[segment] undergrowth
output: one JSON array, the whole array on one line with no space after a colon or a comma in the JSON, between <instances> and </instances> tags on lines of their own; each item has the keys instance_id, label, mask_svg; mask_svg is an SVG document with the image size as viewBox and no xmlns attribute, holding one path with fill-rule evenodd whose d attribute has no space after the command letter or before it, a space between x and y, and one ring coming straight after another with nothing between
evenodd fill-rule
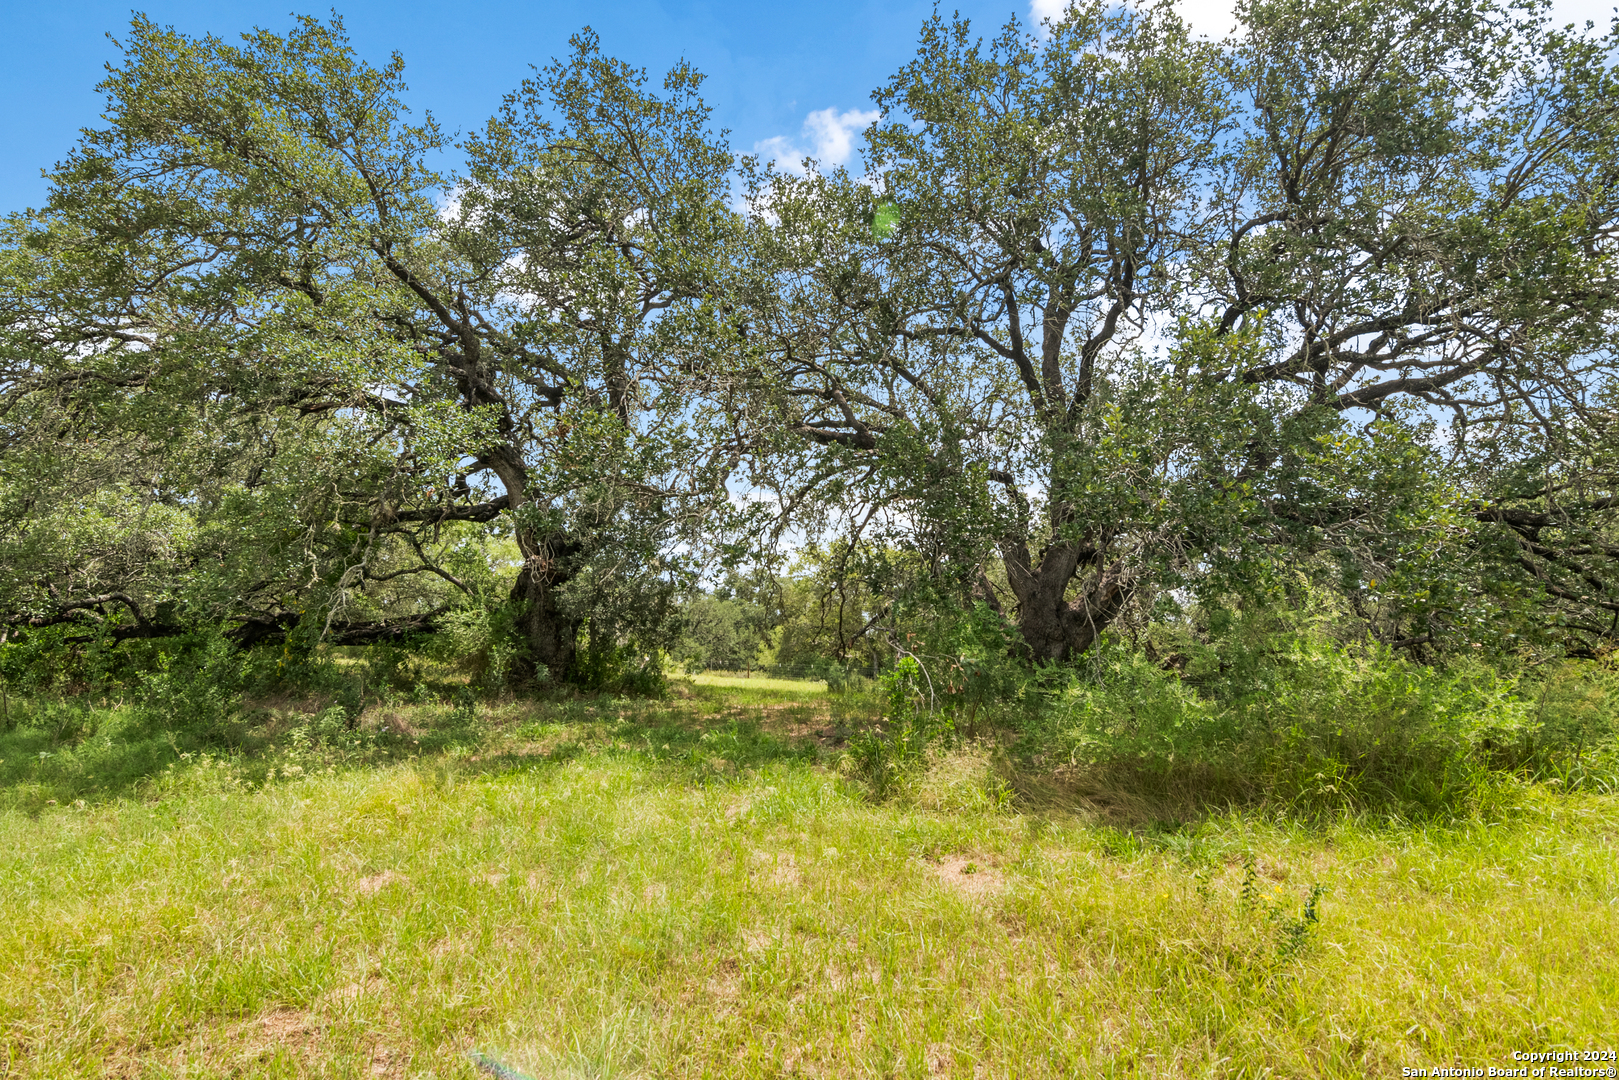
<instances>
[{"instance_id":1,"label":"undergrowth","mask_svg":"<svg viewBox=\"0 0 1619 1080\"><path fill-rule=\"evenodd\" d=\"M1247 619L1231 618L1218 635L1183 636L1156 650L1110 635L1080 663L1029 668L1010 657L958 656L904 657L882 678L882 721L853 739L845 767L877 800L903 794L935 755L978 742L1000 748L1024 792L1099 791L1180 807L1180 815L1243 806L1313 821L1346 814L1409 820L1488 814L1523 781L1602 793L1619 790L1619 675L1611 663L1566 661L1512 673L1465 656L1430 666L1365 640L1339 641L1320 622L1281 620L1265 612Z\"/></svg>"}]
</instances>

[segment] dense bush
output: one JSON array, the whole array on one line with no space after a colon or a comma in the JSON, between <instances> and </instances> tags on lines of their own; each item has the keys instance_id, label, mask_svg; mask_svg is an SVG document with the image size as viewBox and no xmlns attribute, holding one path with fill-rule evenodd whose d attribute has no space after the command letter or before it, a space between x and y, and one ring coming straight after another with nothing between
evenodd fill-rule
<instances>
[{"instance_id":1,"label":"dense bush","mask_svg":"<svg viewBox=\"0 0 1619 1080\"><path fill-rule=\"evenodd\" d=\"M1619 785L1619 672L1608 662L1561 661L1514 672L1508 660L1455 655L1443 664L1425 664L1363 637L1340 636L1344 625L1319 611L1258 609L1247 614L1222 610L1186 620L1149 641L1110 636L1080 664L1029 667L997 643L993 617L982 608L949 628L945 646L904 656L882 679L882 721L851 740L848 770L879 798L924 790L940 762L982 737L1010 739L1027 777L1044 777L1108 796L1141 796L1184 806L1263 805L1306 817L1350 812L1412 817L1469 813L1499 792L1506 777L1609 790Z\"/></svg>"},{"instance_id":2,"label":"dense bush","mask_svg":"<svg viewBox=\"0 0 1619 1080\"><path fill-rule=\"evenodd\" d=\"M1374 643L1337 641L1320 628L1307 627L1257 638L1235 633L1208 646L1180 673L1152 661L1144 651L1113 639L1085 667L1049 670L1029 686L1022 744L1042 762L1161 790L1236 802L1269 801L1306 814L1340 810L1375 810L1406 814L1448 813L1473 803L1500 772L1570 783L1609 784L1619 761L1614 749L1619 701L1610 671L1598 666L1569 664L1512 677L1465 657L1440 668L1417 663Z\"/></svg>"},{"instance_id":3,"label":"dense bush","mask_svg":"<svg viewBox=\"0 0 1619 1080\"><path fill-rule=\"evenodd\" d=\"M1516 664L1512 656L1449 653L1427 662L1374 642L1324 600L1196 608L1149 623L1133 639L1112 633L1077 663L1033 666L1021 653L1008 623L985 604L889 629L874 696L863 661L820 657L806 674L826 680L835 713L852 719L843 768L875 798L913 798L941 808L994 806L1006 801L1013 770L1088 790L1140 795L1186 806L1261 805L1308 818L1347 812L1412 817L1467 813L1500 790L1504 776L1609 791L1619 784L1619 658ZM430 639L337 649L301 639L245 651L215 631L153 641L65 640L55 631L0 645L0 671L8 691L4 721L65 776L90 768L111 732L147 764L170 753L240 749L251 744L258 701L289 696L311 718L297 731L323 747L360 737L353 725L369 702L441 703L470 726L477 698L505 691L507 670L523 642L512 631L509 605L494 604L457 613ZM577 654L573 681L583 690L657 694L664 686L662 651L606 642Z\"/></svg>"},{"instance_id":4,"label":"dense bush","mask_svg":"<svg viewBox=\"0 0 1619 1080\"><path fill-rule=\"evenodd\" d=\"M437 634L425 645L428 654L466 673L473 685L491 692L504 688L529 649L518 630L516 604L506 602L469 605L446 616Z\"/></svg>"}]
</instances>

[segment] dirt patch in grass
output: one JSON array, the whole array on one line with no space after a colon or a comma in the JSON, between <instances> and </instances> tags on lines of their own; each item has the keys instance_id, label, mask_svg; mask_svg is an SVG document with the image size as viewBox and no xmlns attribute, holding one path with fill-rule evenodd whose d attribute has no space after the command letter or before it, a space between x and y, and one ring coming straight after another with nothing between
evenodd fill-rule
<instances>
[{"instance_id":1,"label":"dirt patch in grass","mask_svg":"<svg viewBox=\"0 0 1619 1080\"><path fill-rule=\"evenodd\" d=\"M750 852L749 861L751 865L749 872L750 876L767 881L778 887L789 888L800 886L800 876L793 853L772 853L763 851Z\"/></svg>"},{"instance_id":2,"label":"dirt patch in grass","mask_svg":"<svg viewBox=\"0 0 1619 1080\"><path fill-rule=\"evenodd\" d=\"M981 856L973 857L954 855L943 858L934 868L934 874L943 883L964 895L976 900L983 899L997 895L1004 890L1005 881L1002 875Z\"/></svg>"},{"instance_id":3,"label":"dirt patch in grass","mask_svg":"<svg viewBox=\"0 0 1619 1080\"><path fill-rule=\"evenodd\" d=\"M391 884L409 882L404 875L390 869L377 874L361 879L355 883L354 890L357 894L366 897L371 897Z\"/></svg>"},{"instance_id":4,"label":"dirt patch in grass","mask_svg":"<svg viewBox=\"0 0 1619 1080\"><path fill-rule=\"evenodd\" d=\"M709 997L720 1002L732 1002L739 998L743 985L741 970L737 961L732 958L725 958L719 964L714 972L705 980L704 987Z\"/></svg>"},{"instance_id":5,"label":"dirt patch in grass","mask_svg":"<svg viewBox=\"0 0 1619 1080\"><path fill-rule=\"evenodd\" d=\"M401 1080L408 1075L406 1067L406 1056L383 1048L376 1048L371 1053L370 1074L375 1077L382 1077Z\"/></svg>"},{"instance_id":6,"label":"dirt patch in grass","mask_svg":"<svg viewBox=\"0 0 1619 1080\"><path fill-rule=\"evenodd\" d=\"M319 1035L321 1027L318 1021L302 1010L283 1008L258 1018L257 1025L259 1032L274 1044L301 1044L313 1042Z\"/></svg>"},{"instance_id":7,"label":"dirt patch in grass","mask_svg":"<svg viewBox=\"0 0 1619 1080\"><path fill-rule=\"evenodd\" d=\"M207 1021L182 1042L163 1050L149 1047L119 1052L102 1063L102 1075L123 1080L152 1075L153 1065L167 1068L180 1075L200 1075L203 1068L211 1075L240 1075L254 1072L252 1066L269 1061L282 1052L302 1065L318 1060L325 1026L319 1018L303 1010L282 1007L247 1019L229 1023L217 1021Z\"/></svg>"},{"instance_id":8,"label":"dirt patch in grass","mask_svg":"<svg viewBox=\"0 0 1619 1080\"><path fill-rule=\"evenodd\" d=\"M741 935L746 951L752 954L762 953L778 942L778 938L775 933L761 928L747 928L742 931Z\"/></svg>"}]
</instances>

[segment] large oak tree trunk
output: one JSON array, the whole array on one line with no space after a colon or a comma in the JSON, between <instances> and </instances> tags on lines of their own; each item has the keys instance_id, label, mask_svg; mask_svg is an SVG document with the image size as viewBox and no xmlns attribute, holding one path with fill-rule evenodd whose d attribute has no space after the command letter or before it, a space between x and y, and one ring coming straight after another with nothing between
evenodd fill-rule
<instances>
[{"instance_id":1,"label":"large oak tree trunk","mask_svg":"<svg viewBox=\"0 0 1619 1080\"><path fill-rule=\"evenodd\" d=\"M1134 579L1120 564L1104 565L1099 558L1070 543L1052 545L1043 551L1038 564L1033 563L1026 541L1010 539L1001 545L1009 583L1017 600L1016 623L1034 661L1063 661L1084 653L1120 614L1133 591ZM1099 567L1079 596L1072 600L1066 598L1067 589L1083 561Z\"/></svg>"},{"instance_id":2,"label":"large oak tree trunk","mask_svg":"<svg viewBox=\"0 0 1619 1080\"><path fill-rule=\"evenodd\" d=\"M560 532L543 534L518 525L515 538L524 560L510 594L517 611L516 626L527 647L526 654L517 661L512 675L518 684L542 681L561 682L567 677L574 658L580 622L565 611L559 591L573 575L581 545ZM508 445L495 447L488 453L487 462L503 483L511 511L516 512L528 502L528 471L519 454Z\"/></svg>"},{"instance_id":3,"label":"large oak tree trunk","mask_svg":"<svg viewBox=\"0 0 1619 1080\"><path fill-rule=\"evenodd\" d=\"M559 592L572 575L572 563L581 546L560 534L545 537L519 536L519 545L525 556L525 561L514 583L511 598L518 606L517 627L528 647L526 656L519 661L514 672L518 683L542 681L561 682L567 677L575 655L580 622L565 611Z\"/></svg>"}]
</instances>

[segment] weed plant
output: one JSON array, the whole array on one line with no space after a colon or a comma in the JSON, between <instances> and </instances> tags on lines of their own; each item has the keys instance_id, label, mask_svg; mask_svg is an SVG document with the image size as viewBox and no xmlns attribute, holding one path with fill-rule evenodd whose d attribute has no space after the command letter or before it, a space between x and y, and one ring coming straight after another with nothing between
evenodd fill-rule
<instances>
[{"instance_id":1,"label":"weed plant","mask_svg":"<svg viewBox=\"0 0 1619 1080\"><path fill-rule=\"evenodd\" d=\"M1498 797L1505 776L1603 792L1619 787L1619 678L1608 664L1557 663L1511 675L1467 655L1429 666L1370 642L1337 640L1323 620L1282 621L1265 612L1229 620L1219 634L1177 641L1170 660L1112 636L1081 664L1034 668L994 654L903 656L880 680L881 722L851 736L844 770L878 800L906 796L933 763L972 742L999 759L998 775L1019 781L1026 794L1066 787L1072 796L1093 789L1180 807L1176 817L1194 816L1207 807L1251 807L1320 822L1345 813L1411 820L1469 816Z\"/></svg>"},{"instance_id":2,"label":"weed plant","mask_svg":"<svg viewBox=\"0 0 1619 1080\"><path fill-rule=\"evenodd\" d=\"M904 657L880 680L883 703L881 723L861 732L851 740L847 756L848 771L864 783L875 798L881 801L901 789L915 776L931 748L949 748L955 735L951 712L938 709L932 687L923 685L924 671L915 657Z\"/></svg>"}]
</instances>

